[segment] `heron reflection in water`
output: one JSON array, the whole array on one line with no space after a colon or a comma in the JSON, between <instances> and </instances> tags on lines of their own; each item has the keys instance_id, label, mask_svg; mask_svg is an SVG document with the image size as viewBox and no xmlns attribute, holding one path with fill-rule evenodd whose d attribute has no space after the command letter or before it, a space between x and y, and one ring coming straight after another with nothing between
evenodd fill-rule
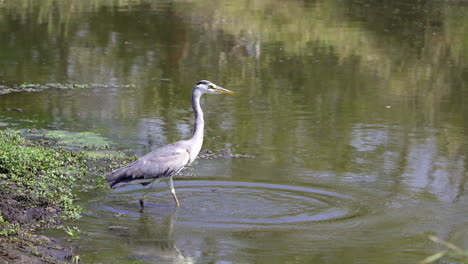
<instances>
[{"instance_id":1,"label":"heron reflection in water","mask_svg":"<svg viewBox=\"0 0 468 264\"><path fill-rule=\"evenodd\" d=\"M145 155L133 163L125 167L120 168L108 175L106 179L112 189L135 184L140 184L144 186L151 184L150 188L161 180L166 181L174 199L176 206L180 206L174 189L172 177L187 165L194 161L202 147L204 132L204 122L203 113L200 104L200 99L203 94L218 94L223 93L235 95L232 91L223 88L206 80L202 80L196 84L192 91L192 105L194 113L194 124L193 135L190 139L180 141L164 146ZM140 198L140 204L142 211L144 207L144 200L149 191Z\"/></svg>"},{"instance_id":2,"label":"heron reflection in water","mask_svg":"<svg viewBox=\"0 0 468 264\"><path fill-rule=\"evenodd\" d=\"M153 211L148 214L142 213L134 219L131 215L118 216L111 221L117 220L119 224L123 224L123 226L117 225L108 226L109 233L111 232L110 236L119 239L123 238L123 243L117 248L118 252L113 253L113 257L118 258L125 257L144 261L150 263L163 263L186 264L196 263L195 256L184 250L179 249L177 242L177 237L174 231L174 223L176 223L177 218L176 210L166 208L166 210ZM133 219L136 221L126 221L129 219ZM182 235L182 242L184 238Z\"/></svg>"}]
</instances>

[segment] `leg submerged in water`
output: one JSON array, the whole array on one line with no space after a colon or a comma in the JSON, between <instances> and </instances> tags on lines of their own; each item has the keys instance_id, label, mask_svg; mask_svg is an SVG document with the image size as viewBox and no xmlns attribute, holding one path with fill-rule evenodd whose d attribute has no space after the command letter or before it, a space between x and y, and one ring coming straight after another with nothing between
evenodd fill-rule
<instances>
[{"instance_id":1,"label":"leg submerged in water","mask_svg":"<svg viewBox=\"0 0 468 264\"><path fill-rule=\"evenodd\" d=\"M147 194L148 193L145 194L141 197L139 201L141 209L142 211L144 208L144 200Z\"/></svg>"},{"instance_id":2,"label":"leg submerged in water","mask_svg":"<svg viewBox=\"0 0 468 264\"><path fill-rule=\"evenodd\" d=\"M144 207L144 200L155 184L159 182L159 180L154 180L154 181L150 183L150 186L147 190L142 196L139 201L141 209L139 210L142 211L143 211Z\"/></svg>"}]
</instances>

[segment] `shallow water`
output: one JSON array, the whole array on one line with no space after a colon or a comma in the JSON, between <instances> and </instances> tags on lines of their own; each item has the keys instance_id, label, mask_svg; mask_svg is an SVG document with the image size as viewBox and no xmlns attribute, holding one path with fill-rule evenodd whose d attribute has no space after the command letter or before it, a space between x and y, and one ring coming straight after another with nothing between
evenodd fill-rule
<instances>
[{"instance_id":1,"label":"shallow water","mask_svg":"<svg viewBox=\"0 0 468 264\"><path fill-rule=\"evenodd\" d=\"M65 224L81 228L80 238L72 240L83 263L415 263L444 248L429 241L427 235L434 235L466 248L468 244L467 175L468 126L467 91L468 75L467 4L462 1L347 1L207 1L64 1L42 0L30 2L7 1L0 4L0 84L9 87L23 84L76 83L76 88L50 88L32 92L17 92L0 95L0 127L37 128L76 132L110 143L118 149L142 155L157 147L190 136L192 128L191 89L198 80L206 79L236 92L240 96L206 95L203 99L206 123L204 149L231 149L233 153L253 156L200 160L191 169L192 177L175 177L175 187L182 207L176 208L167 187L161 182L148 196L146 210L140 214L138 199L147 189L137 187L81 194L79 201L87 212L80 220ZM62 232L52 232L57 238L69 238Z\"/></svg>"}]
</instances>

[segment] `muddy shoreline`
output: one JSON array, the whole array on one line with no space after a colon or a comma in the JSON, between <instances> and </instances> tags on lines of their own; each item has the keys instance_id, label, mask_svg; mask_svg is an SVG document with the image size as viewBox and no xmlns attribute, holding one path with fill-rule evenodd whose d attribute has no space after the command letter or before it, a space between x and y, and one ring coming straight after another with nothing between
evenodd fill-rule
<instances>
[{"instance_id":1,"label":"muddy shoreline","mask_svg":"<svg viewBox=\"0 0 468 264\"><path fill-rule=\"evenodd\" d=\"M38 235L39 231L44 229L57 227L60 225L62 209L57 205L45 203L41 205L37 206L37 198L31 195L23 196L18 196L14 190L19 187L12 184L7 188L3 188L0 192L0 210L3 220L17 230L11 230L11 227L3 226L1 231L5 234L0 237L0 263L62 263L71 261L73 258L73 251L70 245L61 241L55 240L42 235Z\"/></svg>"},{"instance_id":2,"label":"muddy shoreline","mask_svg":"<svg viewBox=\"0 0 468 264\"><path fill-rule=\"evenodd\" d=\"M11 238L0 237L0 263L10 264L11 263L31 264L40 263L68 263L73 261L74 257L72 247L66 243L40 235L30 235L30 238L18 238L12 241Z\"/></svg>"}]
</instances>

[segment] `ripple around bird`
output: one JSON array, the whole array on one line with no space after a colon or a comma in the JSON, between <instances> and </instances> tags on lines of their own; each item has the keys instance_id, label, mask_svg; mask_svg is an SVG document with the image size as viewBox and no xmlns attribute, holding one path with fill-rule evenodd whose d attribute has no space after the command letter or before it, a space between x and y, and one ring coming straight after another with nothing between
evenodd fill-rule
<instances>
[{"instance_id":1,"label":"ripple around bird","mask_svg":"<svg viewBox=\"0 0 468 264\"><path fill-rule=\"evenodd\" d=\"M283 228L300 227L315 222L335 222L353 218L364 213L363 209L352 197L335 192L312 188L274 184L223 181L177 181L176 191L182 206L176 210L177 222L181 224L216 227L220 228L245 227L259 228L264 227L278 227ZM163 211L167 211L166 204L172 202L167 190L162 191L158 188L148 194L145 213L155 213L159 214ZM129 196L133 200L131 205L137 209L137 196L134 191L118 194L123 200L118 204L127 203L126 209L122 210L118 209L119 205L109 209L114 212L128 213ZM139 195L142 189L138 189Z\"/></svg>"}]
</instances>

